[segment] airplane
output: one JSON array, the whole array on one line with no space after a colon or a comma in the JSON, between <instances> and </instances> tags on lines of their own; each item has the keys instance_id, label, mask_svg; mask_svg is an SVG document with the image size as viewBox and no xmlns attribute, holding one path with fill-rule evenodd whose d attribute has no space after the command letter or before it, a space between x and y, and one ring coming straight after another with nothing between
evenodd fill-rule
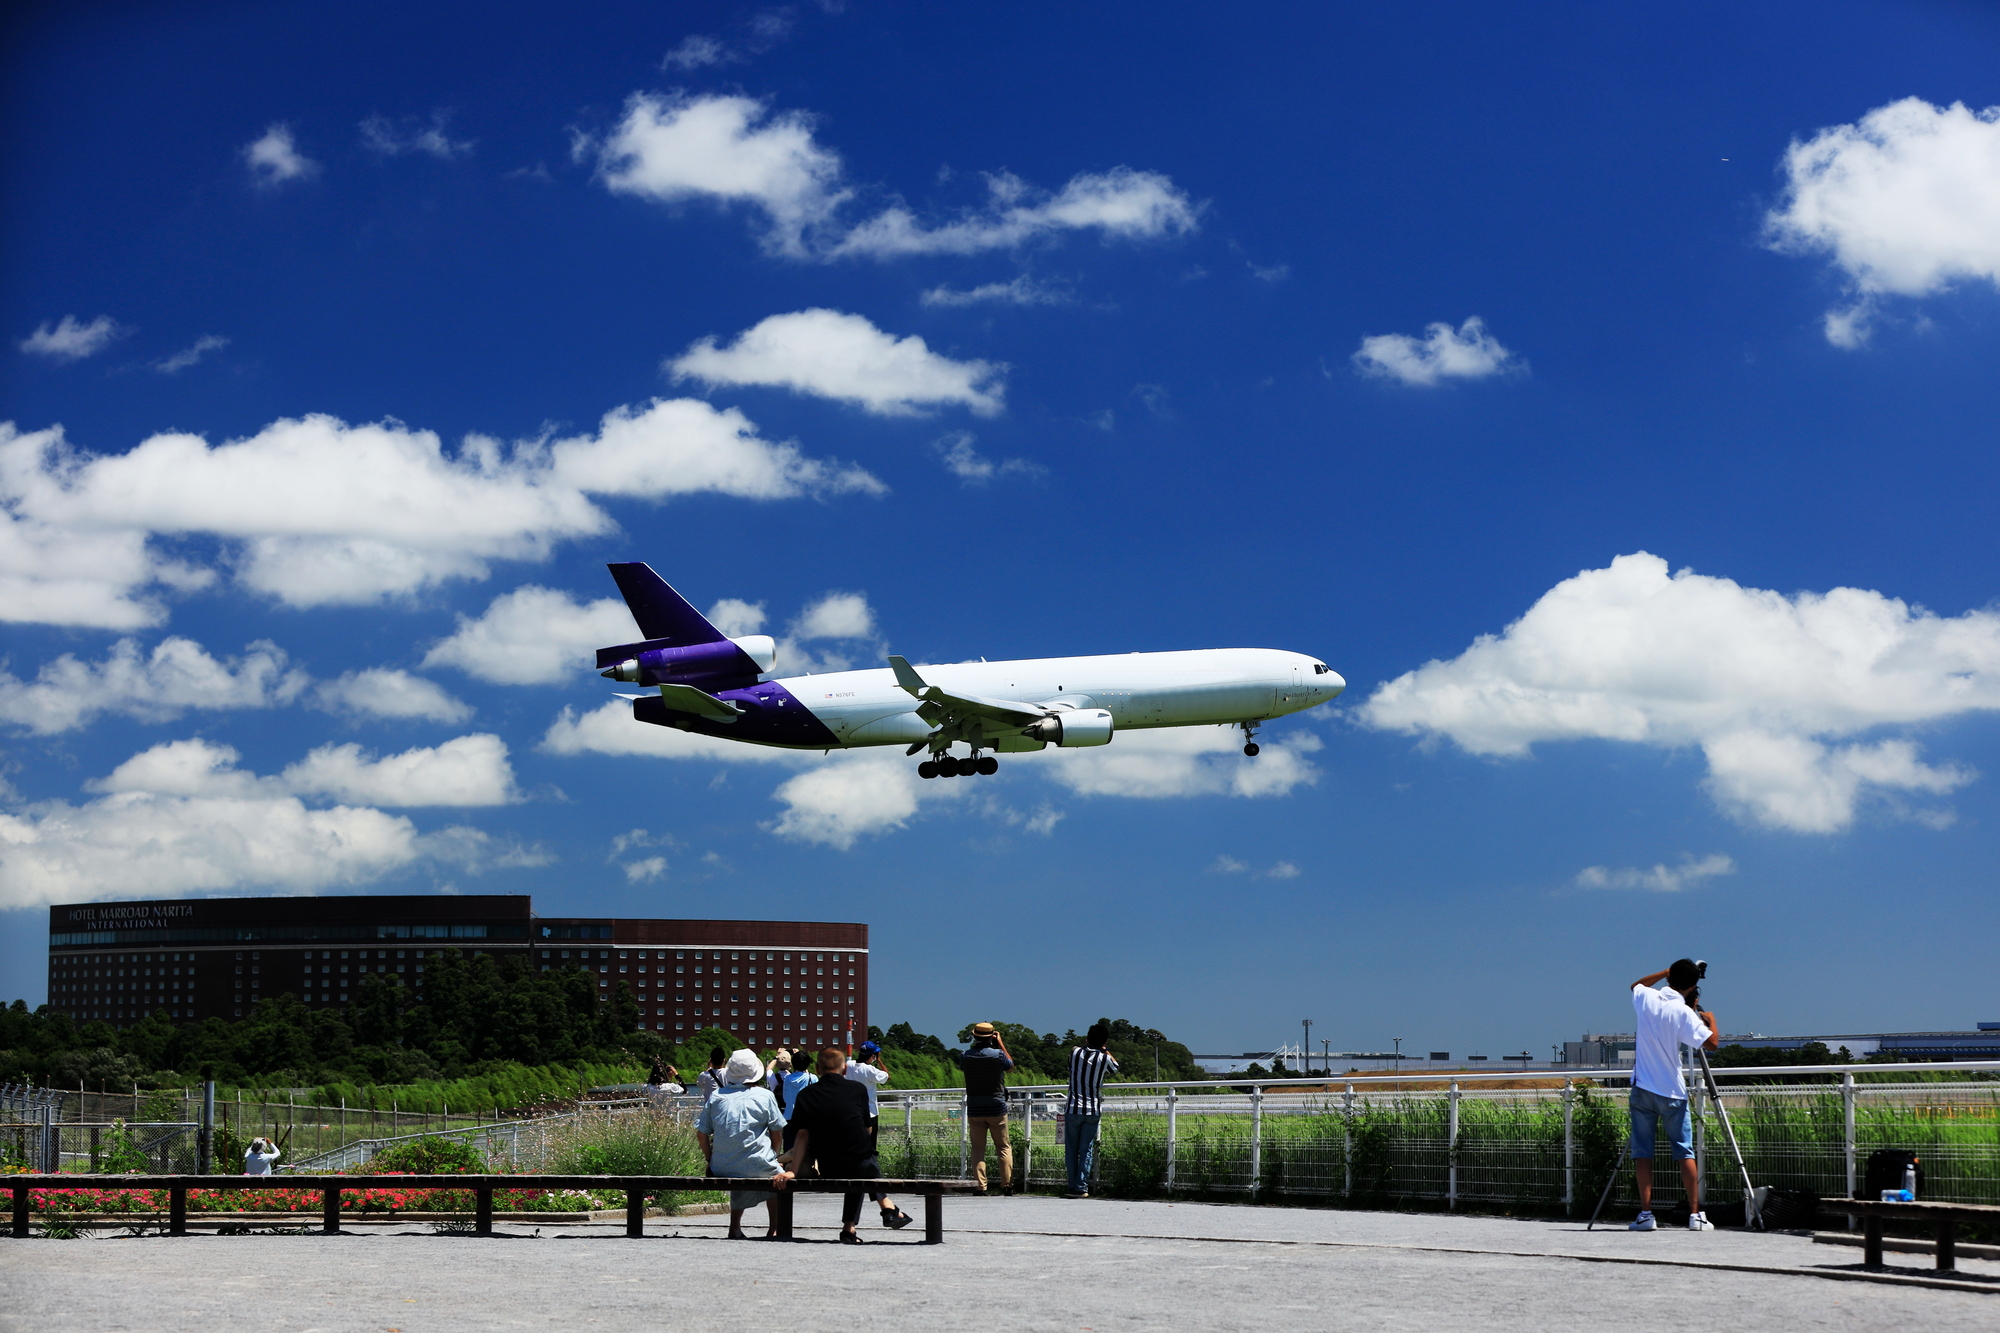
<instances>
[{"instance_id":1,"label":"airplane","mask_svg":"<svg viewBox=\"0 0 2000 1333\"><path fill-rule=\"evenodd\" d=\"M1118 731L1209 725L1240 726L1246 755L1256 757L1258 724L1325 703L1343 692L1345 680L1321 660L1283 650L1239 648L925 665L921 672L901 655L888 655L886 667L775 679L776 643L770 635L725 636L644 562L608 565L644 639L597 650L596 663L602 677L655 688L655 694L628 694L636 721L752 744L808 751L904 745L908 756L929 751L917 770L922 779L995 774L999 754L1106 745ZM962 759L951 752L961 743L970 753Z\"/></svg>"}]
</instances>

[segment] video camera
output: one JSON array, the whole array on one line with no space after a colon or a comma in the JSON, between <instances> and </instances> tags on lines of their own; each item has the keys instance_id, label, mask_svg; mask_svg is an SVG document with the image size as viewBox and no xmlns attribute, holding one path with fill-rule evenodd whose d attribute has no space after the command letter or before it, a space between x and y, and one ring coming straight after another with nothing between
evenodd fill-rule
<instances>
[{"instance_id":1,"label":"video camera","mask_svg":"<svg viewBox=\"0 0 2000 1333\"><path fill-rule=\"evenodd\" d=\"M1706 960L1695 960L1697 985L1687 993L1687 1002L1690 1007L1698 1011L1700 1010L1700 1002L1699 981L1705 979L1708 966Z\"/></svg>"}]
</instances>

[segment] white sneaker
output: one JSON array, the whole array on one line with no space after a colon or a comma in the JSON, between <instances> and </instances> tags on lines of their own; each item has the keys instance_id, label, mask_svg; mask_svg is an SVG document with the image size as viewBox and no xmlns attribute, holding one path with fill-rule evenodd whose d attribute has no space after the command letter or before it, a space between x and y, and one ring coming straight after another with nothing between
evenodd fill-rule
<instances>
[{"instance_id":1,"label":"white sneaker","mask_svg":"<svg viewBox=\"0 0 2000 1333\"><path fill-rule=\"evenodd\" d=\"M1707 1220L1704 1212L1697 1212L1690 1215L1687 1228L1692 1231L1711 1231L1715 1229L1712 1223Z\"/></svg>"},{"instance_id":2,"label":"white sneaker","mask_svg":"<svg viewBox=\"0 0 2000 1333\"><path fill-rule=\"evenodd\" d=\"M1649 1211L1644 1211L1628 1226L1628 1230L1635 1231L1653 1231L1657 1229L1657 1223L1653 1213Z\"/></svg>"}]
</instances>

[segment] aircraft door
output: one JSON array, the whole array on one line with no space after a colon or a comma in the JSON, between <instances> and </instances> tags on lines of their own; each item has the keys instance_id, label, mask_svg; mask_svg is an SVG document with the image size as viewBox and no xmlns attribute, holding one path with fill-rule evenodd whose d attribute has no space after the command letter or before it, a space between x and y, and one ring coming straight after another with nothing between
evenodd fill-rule
<instances>
[{"instance_id":1,"label":"aircraft door","mask_svg":"<svg viewBox=\"0 0 2000 1333\"><path fill-rule=\"evenodd\" d=\"M1305 696L1304 670L1296 664L1290 668L1289 683L1281 691L1281 703L1296 707Z\"/></svg>"}]
</instances>

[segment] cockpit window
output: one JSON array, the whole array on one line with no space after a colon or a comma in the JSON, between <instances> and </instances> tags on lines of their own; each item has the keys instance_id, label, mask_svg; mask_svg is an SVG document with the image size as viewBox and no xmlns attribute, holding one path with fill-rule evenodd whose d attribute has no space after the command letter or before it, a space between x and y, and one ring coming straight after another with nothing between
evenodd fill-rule
<instances>
[{"instance_id":1,"label":"cockpit window","mask_svg":"<svg viewBox=\"0 0 2000 1333\"><path fill-rule=\"evenodd\" d=\"M1315 663L1314 668L1316 674L1324 674L1329 672L1330 668L1322 663Z\"/></svg>"}]
</instances>

